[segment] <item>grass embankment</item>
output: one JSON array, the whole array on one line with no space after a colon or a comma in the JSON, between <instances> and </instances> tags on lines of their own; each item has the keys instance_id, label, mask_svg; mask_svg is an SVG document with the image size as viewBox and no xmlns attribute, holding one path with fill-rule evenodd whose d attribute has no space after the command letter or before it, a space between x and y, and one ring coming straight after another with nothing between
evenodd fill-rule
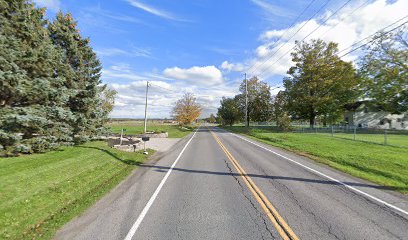
<instances>
[{"instance_id":1,"label":"grass embankment","mask_svg":"<svg viewBox=\"0 0 408 240\"><path fill-rule=\"evenodd\" d=\"M307 156L317 161L328 165L332 167L350 174L376 183L385 186L387 186L397 191L408 194L408 149L399 147L389 146L385 146L373 143L362 142L345 139L331 137L318 134L286 133L276 131L271 128L251 128L247 129L244 127L232 126L234 127L225 127L225 129L238 133L244 134L268 144L290 150L299 154Z\"/></svg>"},{"instance_id":2,"label":"grass embankment","mask_svg":"<svg viewBox=\"0 0 408 240\"><path fill-rule=\"evenodd\" d=\"M147 128L147 132L168 132L170 138L181 138L187 135L193 131L195 127L191 126L181 127L177 125L165 124L156 124L148 123ZM123 122L117 121L109 123L108 126L113 133L119 134L123 128L127 130L123 133L125 134L133 135L134 134L142 134L144 130L144 125L141 125L140 122Z\"/></svg>"},{"instance_id":3,"label":"grass embankment","mask_svg":"<svg viewBox=\"0 0 408 240\"><path fill-rule=\"evenodd\" d=\"M26 155L18 157L0 159L0 239L49 239L54 235L55 231L75 216L82 212L120 182L135 168L138 163L142 163L147 157L141 153L128 153L109 148L104 142L91 142L80 146L62 148L58 151L50 152L44 154Z\"/></svg>"}]
</instances>

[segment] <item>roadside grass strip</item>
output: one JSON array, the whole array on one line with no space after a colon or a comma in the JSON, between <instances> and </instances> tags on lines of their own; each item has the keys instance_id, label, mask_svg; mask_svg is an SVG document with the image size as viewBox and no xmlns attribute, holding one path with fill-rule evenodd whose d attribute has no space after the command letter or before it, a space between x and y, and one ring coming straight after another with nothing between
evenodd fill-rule
<instances>
[{"instance_id":1,"label":"roadside grass strip","mask_svg":"<svg viewBox=\"0 0 408 240\"><path fill-rule=\"evenodd\" d=\"M50 239L60 227L85 210L126 177L139 164L144 162L147 157L141 153L128 153L109 148L105 142L91 142L80 146L60 148L60 150L41 154L26 155L18 157L0 159L0 239Z\"/></svg>"},{"instance_id":2,"label":"roadside grass strip","mask_svg":"<svg viewBox=\"0 0 408 240\"><path fill-rule=\"evenodd\" d=\"M386 146L374 143L362 142L339 138L334 138L317 134L309 134L285 132L278 132L271 129L248 128L237 126L223 128L229 131L241 134L250 138L267 144L285 149L327 165L336 169L360 178L365 179L401 193L408 194L408 148L404 148L391 146Z\"/></svg>"},{"instance_id":3,"label":"roadside grass strip","mask_svg":"<svg viewBox=\"0 0 408 240\"><path fill-rule=\"evenodd\" d=\"M374 196L349 185L346 183L329 176L323 173L305 165L298 162L290 158L278 153L255 142L249 140L239 135L233 133L229 133L232 135L242 140L247 142L260 148L276 155L299 166L308 170L309 171L319 175L325 178L335 182L351 190L364 196L369 199L386 206L396 211L405 215L408 215L408 211L407 211Z\"/></svg>"}]
</instances>

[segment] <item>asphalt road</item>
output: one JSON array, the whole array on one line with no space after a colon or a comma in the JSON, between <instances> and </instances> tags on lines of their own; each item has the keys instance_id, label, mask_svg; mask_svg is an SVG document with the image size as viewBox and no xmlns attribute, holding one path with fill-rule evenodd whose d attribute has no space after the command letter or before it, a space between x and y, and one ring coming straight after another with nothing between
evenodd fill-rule
<instances>
[{"instance_id":1,"label":"asphalt road","mask_svg":"<svg viewBox=\"0 0 408 240\"><path fill-rule=\"evenodd\" d=\"M408 239L408 201L406 197L383 189L377 185L360 180L318 164L306 158L235 135L213 127L201 127L197 132L182 140L168 152L159 157L153 162L144 165L105 197L79 217L70 222L57 233L54 239L259 239Z\"/></svg>"}]
</instances>

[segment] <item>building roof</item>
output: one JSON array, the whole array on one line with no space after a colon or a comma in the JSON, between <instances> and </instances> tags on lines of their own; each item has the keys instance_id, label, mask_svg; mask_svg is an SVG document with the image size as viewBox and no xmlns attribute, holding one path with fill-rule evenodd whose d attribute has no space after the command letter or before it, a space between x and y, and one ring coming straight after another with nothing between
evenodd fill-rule
<instances>
[{"instance_id":1,"label":"building roof","mask_svg":"<svg viewBox=\"0 0 408 240\"><path fill-rule=\"evenodd\" d=\"M377 104L372 101L368 100L361 100L363 101L358 101L353 103L347 104L344 106L346 110L351 111L355 111L362 106L364 106L368 107L371 111L384 111L384 108L381 106Z\"/></svg>"}]
</instances>

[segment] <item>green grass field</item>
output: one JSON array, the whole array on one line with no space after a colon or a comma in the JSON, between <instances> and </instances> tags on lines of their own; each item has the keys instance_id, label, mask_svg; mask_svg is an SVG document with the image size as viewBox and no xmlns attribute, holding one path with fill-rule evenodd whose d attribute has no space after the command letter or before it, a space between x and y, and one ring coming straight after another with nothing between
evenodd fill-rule
<instances>
[{"instance_id":1,"label":"green grass field","mask_svg":"<svg viewBox=\"0 0 408 240\"><path fill-rule=\"evenodd\" d=\"M141 153L130 153L118 151L110 148L103 142L91 142L80 146L62 148L58 151L49 152L44 154L26 155L18 157L0 159L0 239L48 239L52 237L56 230L83 211L120 182L135 168L137 164L145 161L146 156Z\"/></svg>"},{"instance_id":2,"label":"green grass field","mask_svg":"<svg viewBox=\"0 0 408 240\"><path fill-rule=\"evenodd\" d=\"M195 127L189 126L185 127L181 127L177 125L154 123L156 122L148 122L147 131L152 132L168 132L170 138L181 138L187 135L193 131ZM144 129L143 122L133 121L114 121L107 125L113 133L119 134L123 128L127 130L123 134L139 134L143 133Z\"/></svg>"},{"instance_id":3,"label":"green grass field","mask_svg":"<svg viewBox=\"0 0 408 240\"><path fill-rule=\"evenodd\" d=\"M225 127L225 129L238 133L244 134L268 144L286 149L308 157L337 169L358 177L371 181L384 186L387 186L397 191L408 194L408 149L399 147L389 146L385 146L378 144L331 137L319 134L289 133L284 133L275 131L271 128L251 128L248 130L243 127L237 126Z\"/></svg>"},{"instance_id":4,"label":"green grass field","mask_svg":"<svg viewBox=\"0 0 408 240\"><path fill-rule=\"evenodd\" d=\"M387 134L386 139L387 137L387 145L388 145L399 147L404 147L408 148L408 135ZM380 144L384 144L384 134L367 134L357 133L355 139L357 141L362 141L375 143ZM335 133L334 136L335 137L347 139L354 140L354 137L352 133ZM328 134L318 133L319 134L328 135L332 135Z\"/></svg>"}]
</instances>

